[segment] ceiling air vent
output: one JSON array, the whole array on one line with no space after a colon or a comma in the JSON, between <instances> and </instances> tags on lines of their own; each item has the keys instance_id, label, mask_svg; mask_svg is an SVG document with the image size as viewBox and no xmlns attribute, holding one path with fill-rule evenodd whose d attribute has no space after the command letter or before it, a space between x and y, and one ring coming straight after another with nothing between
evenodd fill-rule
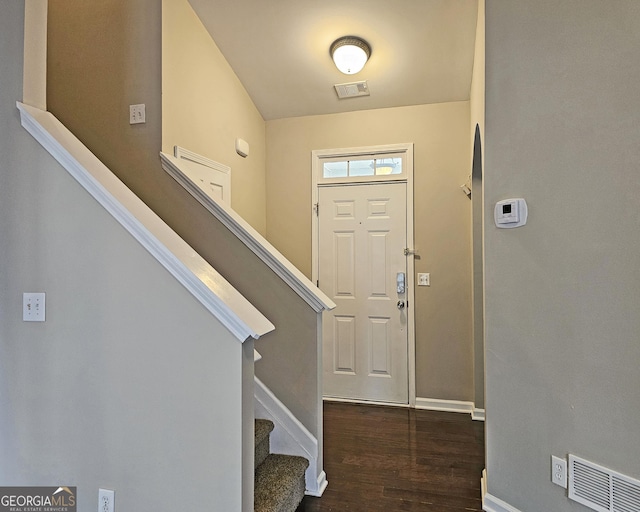
<instances>
[{"instance_id":1,"label":"ceiling air vent","mask_svg":"<svg viewBox=\"0 0 640 512\"><path fill-rule=\"evenodd\" d=\"M599 512L635 512L640 511L640 481L634 479L575 456L569 454L569 498Z\"/></svg>"},{"instance_id":2,"label":"ceiling air vent","mask_svg":"<svg viewBox=\"0 0 640 512\"><path fill-rule=\"evenodd\" d=\"M369 96L370 94L367 82L365 80L360 82L354 82L334 85L334 87L339 98L339 99L343 99L361 96Z\"/></svg>"}]
</instances>

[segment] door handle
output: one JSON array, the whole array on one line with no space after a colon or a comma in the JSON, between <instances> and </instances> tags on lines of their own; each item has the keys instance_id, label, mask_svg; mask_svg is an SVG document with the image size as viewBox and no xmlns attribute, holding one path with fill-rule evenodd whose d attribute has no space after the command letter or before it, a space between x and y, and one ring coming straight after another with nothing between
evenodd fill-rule
<instances>
[{"instance_id":1,"label":"door handle","mask_svg":"<svg viewBox=\"0 0 640 512\"><path fill-rule=\"evenodd\" d=\"M403 310L405 307L405 302L400 300L397 303L397 307L399 310Z\"/></svg>"}]
</instances>

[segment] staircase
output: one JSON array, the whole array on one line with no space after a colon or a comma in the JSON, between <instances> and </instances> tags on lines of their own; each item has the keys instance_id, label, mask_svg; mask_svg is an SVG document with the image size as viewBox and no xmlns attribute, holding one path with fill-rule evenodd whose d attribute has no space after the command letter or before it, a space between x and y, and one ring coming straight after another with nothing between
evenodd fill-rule
<instances>
[{"instance_id":1,"label":"staircase","mask_svg":"<svg viewBox=\"0 0 640 512\"><path fill-rule=\"evenodd\" d=\"M297 456L270 454L270 434L275 425L269 420L255 419L255 475L254 512L295 512L305 493L305 472L309 464L305 458Z\"/></svg>"}]
</instances>

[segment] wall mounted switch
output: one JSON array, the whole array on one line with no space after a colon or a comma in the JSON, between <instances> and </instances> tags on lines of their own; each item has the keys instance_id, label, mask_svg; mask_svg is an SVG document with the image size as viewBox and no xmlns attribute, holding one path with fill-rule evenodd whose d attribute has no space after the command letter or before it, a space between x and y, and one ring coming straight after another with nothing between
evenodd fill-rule
<instances>
[{"instance_id":1,"label":"wall mounted switch","mask_svg":"<svg viewBox=\"0 0 640 512\"><path fill-rule=\"evenodd\" d=\"M138 104L129 106L130 110L130 124L140 124L146 122L146 109L145 104Z\"/></svg>"},{"instance_id":2,"label":"wall mounted switch","mask_svg":"<svg viewBox=\"0 0 640 512\"><path fill-rule=\"evenodd\" d=\"M418 286L430 286L430 273L418 273Z\"/></svg>"},{"instance_id":3,"label":"wall mounted switch","mask_svg":"<svg viewBox=\"0 0 640 512\"><path fill-rule=\"evenodd\" d=\"M34 322L45 322L45 293L23 293L23 321Z\"/></svg>"},{"instance_id":4,"label":"wall mounted switch","mask_svg":"<svg viewBox=\"0 0 640 512\"><path fill-rule=\"evenodd\" d=\"M526 201L522 198L515 198L499 201L497 202L494 209L494 219L495 223L498 228L514 228L526 225L528 213L528 209Z\"/></svg>"}]
</instances>

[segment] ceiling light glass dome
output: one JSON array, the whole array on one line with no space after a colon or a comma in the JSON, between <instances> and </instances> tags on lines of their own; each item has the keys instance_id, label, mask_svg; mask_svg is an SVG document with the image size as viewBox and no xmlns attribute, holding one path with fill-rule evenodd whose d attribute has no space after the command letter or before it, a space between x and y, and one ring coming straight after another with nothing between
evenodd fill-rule
<instances>
[{"instance_id":1,"label":"ceiling light glass dome","mask_svg":"<svg viewBox=\"0 0 640 512\"><path fill-rule=\"evenodd\" d=\"M336 40L331 46L330 52L336 66L342 73L351 75L360 72L371 55L371 49L367 42L360 38L353 36L346 36Z\"/></svg>"}]
</instances>

